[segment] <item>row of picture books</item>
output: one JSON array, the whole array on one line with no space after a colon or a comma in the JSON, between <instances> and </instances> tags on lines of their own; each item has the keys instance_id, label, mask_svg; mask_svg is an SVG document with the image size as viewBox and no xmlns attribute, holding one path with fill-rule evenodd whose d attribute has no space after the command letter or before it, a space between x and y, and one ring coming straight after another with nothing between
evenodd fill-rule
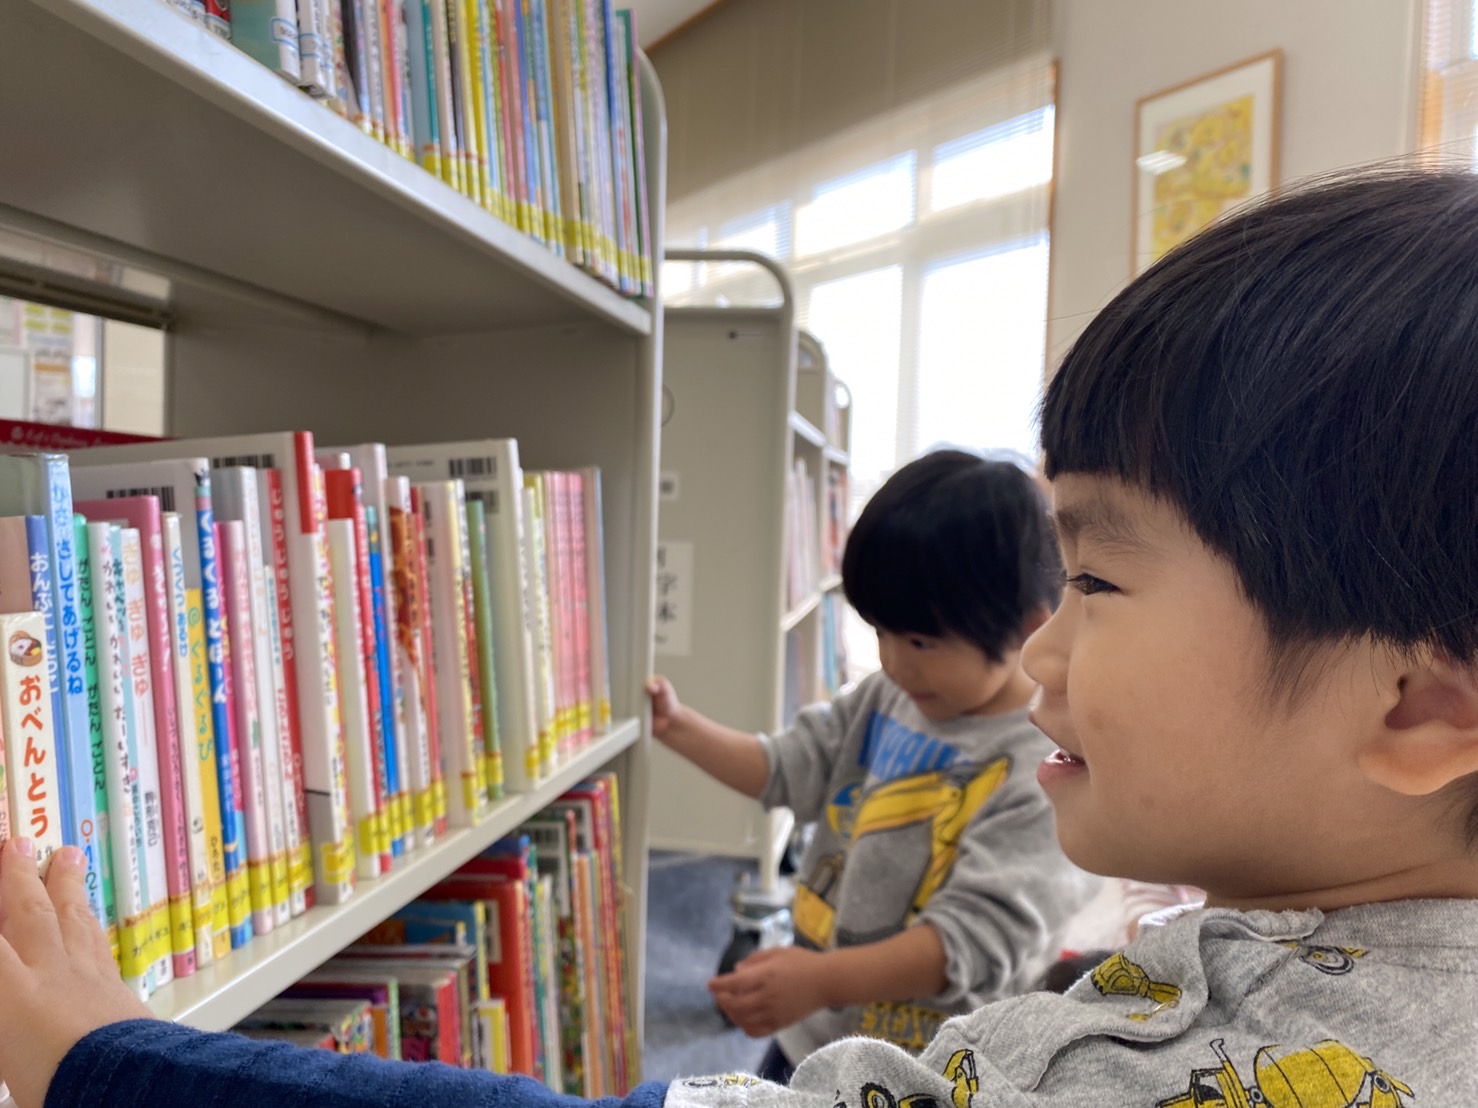
<instances>
[{"instance_id":1,"label":"row of picture books","mask_svg":"<svg viewBox=\"0 0 1478 1108\"><path fill-rule=\"evenodd\" d=\"M615 11L610 0L231 0L169 0L278 74L334 108L389 148L416 162L488 211L629 296L653 296L653 272L636 33L631 11Z\"/></svg>"},{"instance_id":2,"label":"row of picture books","mask_svg":"<svg viewBox=\"0 0 1478 1108\"><path fill-rule=\"evenodd\" d=\"M628 981L623 954L618 799L615 775L604 774L573 789L520 829L462 867L241 1022L234 1030L251 1037L283 1039L302 1045L409 1061L430 1061L533 1076L557 1091L584 1097L623 1096L637 1079L636 1044L626 1009Z\"/></svg>"},{"instance_id":3,"label":"row of picture books","mask_svg":"<svg viewBox=\"0 0 1478 1108\"><path fill-rule=\"evenodd\" d=\"M515 440L320 449L307 431L211 439L146 441L53 453L0 454L0 612L5 788L0 789L0 833L32 836L42 859L62 844L79 845L87 855L90 904L113 940L124 979L145 996L320 904L343 903L362 881L386 874L454 828L475 825L506 790L527 792L611 725L598 470L523 472Z\"/></svg>"},{"instance_id":4,"label":"row of picture books","mask_svg":"<svg viewBox=\"0 0 1478 1108\"><path fill-rule=\"evenodd\" d=\"M826 594L821 598L822 658L822 691L827 698L838 696L849 682L849 674L847 658L845 621L847 617L847 603L843 594L833 591Z\"/></svg>"}]
</instances>

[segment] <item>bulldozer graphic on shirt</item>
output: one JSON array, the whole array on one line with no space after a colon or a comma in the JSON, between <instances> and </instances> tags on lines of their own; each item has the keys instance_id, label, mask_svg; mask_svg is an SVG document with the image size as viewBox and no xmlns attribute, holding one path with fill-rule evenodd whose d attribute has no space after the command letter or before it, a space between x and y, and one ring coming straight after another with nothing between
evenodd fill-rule
<instances>
[{"instance_id":1,"label":"bulldozer graphic on shirt","mask_svg":"<svg viewBox=\"0 0 1478 1108\"><path fill-rule=\"evenodd\" d=\"M1193 1070L1187 1092L1159 1101L1156 1108L1406 1108L1414 1094L1411 1089L1344 1044L1329 1039L1305 1050L1282 1051L1279 1047L1265 1046L1256 1053L1253 1064L1255 1079L1252 1085L1245 1085L1224 1048L1224 1040L1217 1039L1210 1044L1220 1063L1219 1067Z\"/></svg>"},{"instance_id":2,"label":"bulldozer graphic on shirt","mask_svg":"<svg viewBox=\"0 0 1478 1108\"><path fill-rule=\"evenodd\" d=\"M827 817L838 831L849 827L852 846L866 837L929 824L929 857L918 859L922 873L910 901L906 919L918 914L948 876L954 864L962 835L972 818L1006 780L1010 771L1010 759L1004 756L982 766L972 765L900 778L875 787L859 797L856 785L842 791L829 807ZM792 915L798 940L816 949L827 949L835 932L836 902L845 856L838 853L821 858L796 893ZM909 860L899 859L900 868L909 866Z\"/></svg>"}]
</instances>

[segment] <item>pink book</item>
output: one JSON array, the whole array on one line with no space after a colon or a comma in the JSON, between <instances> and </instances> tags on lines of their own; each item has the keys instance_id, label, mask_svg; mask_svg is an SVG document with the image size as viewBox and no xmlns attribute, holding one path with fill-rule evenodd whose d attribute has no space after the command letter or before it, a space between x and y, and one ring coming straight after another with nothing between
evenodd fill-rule
<instances>
[{"instance_id":1,"label":"pink book","mask_svg":"<svg viewBox=\"0 0 1478 1108\"><path fill-rule=\"evenodd\" d=\"M295 855L289 860L290 882L293 892L293 915L299 914L299 892L303 908L313 908L316 902L313 874L312 844L304 781L302 734L299 725L299 698L296 663L293 602L291 596L288 556L287 523L282 470L274 468L259 469L258 485L264 528L264 542L269 552L267 570L273 577L283 664L281 696L285 699L285 711L279 711L279 740L284 742L283 756L285 800L295 806L298 835Z\"/></svg>"},{"instance_id":2,"label":"pink book","mask_svg":"<svg viewBox=\"0 0 1478 1108\"><path fill-rule=\"evenodd\" d=\"M158 496L137 496L75 501L73 510L91 521L112 521L139 531L144 574L143 583L152 685L151 696L155 723L161 795L160 800L175 977L193 974L196 962L187 820L184 801L182 740L174 694L173 649L171 641L161 504ZM195 736L191 735L184 740L193 756Z\"/></svg>"},{"instance_id":3,"label":"pink book","mask_svg":"<svg viewBox=\"0 0 1478 1108\"><path fill-rule=\"evenodd\" d=\"M585 497L587 493L583 474L579 472L566 473L569 488L568 507L570 515L573 548L572 559L577 672L580 720L579 740L588 744L597 730L599 706L593 680L591 652L591 627L587 578L589 549L585 521Z\"/></svg>"}]
</instances>

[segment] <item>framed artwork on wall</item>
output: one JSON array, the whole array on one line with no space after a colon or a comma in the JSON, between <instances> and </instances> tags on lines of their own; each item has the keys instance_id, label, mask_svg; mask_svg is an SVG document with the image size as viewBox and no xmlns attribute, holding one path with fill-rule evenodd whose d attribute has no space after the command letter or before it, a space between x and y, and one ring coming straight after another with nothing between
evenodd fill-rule
<instances>
[{"instance_id":1,"label":"framed artwork on wall","mask_svg":"<svg viewBox=\"0 0 1478 1108\"><path fill-rule=\"evenodd\" d=\"M1229 209L1267 192L1278 183L1279 131L1282 53L1274 50L1140 98L1136 106L1132 274L1141 273L1163 255Z\"/></svg>"}]
</instances>

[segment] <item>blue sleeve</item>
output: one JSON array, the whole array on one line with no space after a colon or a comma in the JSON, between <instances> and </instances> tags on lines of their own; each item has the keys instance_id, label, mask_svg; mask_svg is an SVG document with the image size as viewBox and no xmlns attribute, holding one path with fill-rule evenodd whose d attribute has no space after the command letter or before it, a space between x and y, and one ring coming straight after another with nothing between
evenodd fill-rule
<instances>
[{"instance_id":1,"label":"blue sleeve","mask_svg":"<svg viewBox=\"0 0 1478 1108\"><path fill-rule=\"evenodd\" d=\"M103 1104L113 1108L223 1108L228 1105L259 1105L279 1108L523 1108L661 1108L668 1088L663 1083L644 1083L626 1097L593 1101L554 1092L533 1079L451 1067L443 1064L391 1062L367 1055L349 1056L222 1033L207 1033L164 1021L136 1020L109 1025L83 1038L64 1058L48 1089L45 1108L78 1108Z\"/></svg>"}]
</instances>

